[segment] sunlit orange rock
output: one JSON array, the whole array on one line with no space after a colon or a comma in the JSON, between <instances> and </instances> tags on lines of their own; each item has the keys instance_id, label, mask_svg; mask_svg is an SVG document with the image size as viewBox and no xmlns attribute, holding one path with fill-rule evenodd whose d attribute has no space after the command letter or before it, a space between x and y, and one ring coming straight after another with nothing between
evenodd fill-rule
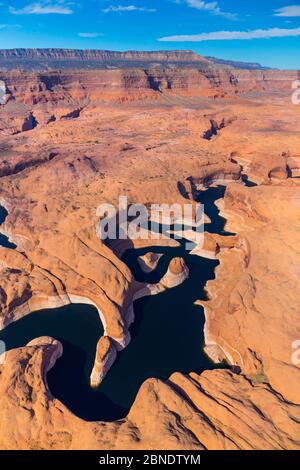
<instances>
[{"instance_id":1,"label":"sunlit orange rock","mask_svg":"<svg viewBox=\"0 0 300 470\"><path fill-rule=\"evenodd\" d=\"M95 383L100 382L111 357L130 342L129 327L133 301L146 286L136 281L121 257L127 248L179 245L175 240L117 241L111 244L99 238L97 209L102 202L118 205L120 195L128 197L128 204L194 203L200 189L219 183L228 185L224 199L217 202L222 216L227 219L226 230L235 234L227 237L206 233L202 254L220 260L215 279L207 284L208 301L203 303L205 311L205 351L215 361L228 360L233 370L211 370L200 374L173 374L166 383L153 378L143 384L126 419L112 423L89 423L75 416L51 394L46 382L47 372L62 352L58 342L50 338L38 339L24 347L8 352L6 363L0 367L0 449L300 449L299 365L292 362L293 342L300 339L299 249L300 183L298 179L300 108L291 104L290 83L298 77L296 72L266 71L235 71L237 83L226 72L210 75L198 70L156 70L151 76L159 89L149 86L149 78L142 69L133 71L84 71L36 74L4 71L0 78L6 82L8 102L0 107L0 204L6 207L8 215L0 230L17 246L16 250L0 247L0 328L33 311L78 302L88 302L97 307L105 332L99 344L95 364ZM179 277L185 274L184 262L179 258L171 262L168 270Z\"/></svg>"}]
</instances>

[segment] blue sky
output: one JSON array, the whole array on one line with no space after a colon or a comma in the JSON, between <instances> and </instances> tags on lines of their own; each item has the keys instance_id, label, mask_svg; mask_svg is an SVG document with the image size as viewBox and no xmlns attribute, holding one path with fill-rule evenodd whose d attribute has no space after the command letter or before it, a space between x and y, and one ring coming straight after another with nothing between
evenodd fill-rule
<instances>
[{"instance_id":1,"label":"blue sky","mask_svg":"<svg viewBox=\"0 0 300 470\"><path fill-rule=\"evenodd\" d=\"M31 47L51 47L124 50L191 49L203 55L212 55L220 58L259 62L264 65L282 68L300 68L300 0L254 0L250 1L224 0L213 1L191 0L35 0L12 0L0 3L0 48Z\"/></svg>"}]
</instances>

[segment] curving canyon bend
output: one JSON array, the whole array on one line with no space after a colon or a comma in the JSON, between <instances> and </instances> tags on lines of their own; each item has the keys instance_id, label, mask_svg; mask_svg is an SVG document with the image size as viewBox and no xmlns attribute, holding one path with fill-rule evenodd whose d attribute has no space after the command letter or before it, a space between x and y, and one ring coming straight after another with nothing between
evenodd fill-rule
<instances>
[{"instance_id":1,"label":"curving canyon bend","mask_svg":"<svg viewBox=\"0 0 300 470\"><path fill-rule=\"evenodd\" d=\"M0 50L0 342L6 348L0 360L0 449L59 449L271 450L300 449L300 353L296 349L300 343L300 107L292 103L292 83L300 79L300 72L265 69L256 64L228 63L186 51L134 52L84 51L52 49ZM202 246L190 246L194 227L177 237L104 240L99 236L99 205L108 203L118 207L119 195L126 196L129 204L204 205ZM143 230L158 232L165 221L160 220Z\"/></svg>"}]
</instances>

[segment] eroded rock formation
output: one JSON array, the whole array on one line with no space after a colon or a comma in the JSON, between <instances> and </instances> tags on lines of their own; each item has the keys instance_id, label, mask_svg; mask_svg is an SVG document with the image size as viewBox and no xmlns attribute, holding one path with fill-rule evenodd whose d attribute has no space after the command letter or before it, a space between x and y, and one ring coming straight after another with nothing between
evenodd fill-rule
<instances>
[{"instance_id":1,"label":"eroded rock formation","mask_svg":"<svg viewBox=\"0 0 300 470\"><path fill-rule=\"evenodd\" d=\"M181 284L187 279L189 275L189 271L187 266L182 258L173 258L170 264L167 272L165 276L161 280L160 282L164 288L172 288Z\"/></svg>"},{"instance_id":2,"label":"eroded rock formation","mask_svg":"<svg viewBox=\"0 0 300 470\"><path fill-rule=\"evenodd\" d=\"M91 387L95 388L99 387L103 379L108 372L110 368L113 364L117 357L117 351L115 346L113 342L110 338L106 336L102 336L99 341L97 347L95 362L95 364L91 374Z\"/></svg>"},{"instance_id":3,"label":"eroded rock formation","mask_svg":"<svg viewBox=\"0 0 300 470\"><path fill-rule=\"evenodd\" d=\"M149 76L143 70L86 72L83 88L81 72L37 74L10 72L0 74L9 92L9 101L0 109L0 202L9 213L0 229L16 245L16 249L0 248L0 311L2 328L32 311L77 302L93 303L97 308L106 331L98 346L92 384L99 384L117 350L125 347L130 340L129 327L133 319L132 302L146 286L137 282L121 258L126 249L163 244L161 240L119 241L112 244L99 240L97 208L102 202L118 205L119 195L127 196L129 204L192 203L198 192L211 184L227 184L225 198L217 203L222 216L227 219L226 229L235 234L227 237L206 233L201 254L219 259L215 280L208 282L209 301L204 302L206 351L215 362L227 358L234 370L211 370L200 374L173 374L166 383L152 378L143 384L126 419L112 423L89 423L73 415L49 390L45 376L62 352L60 344L51 338L38 339L26 346L7 352L5 364L0 366L0 447L4 449L163 449L299 449L300 445L299 365L292 361L293 344L299 337L299 218L300 180L296 178L298 168L300 108L291 104L289 85L296 73L236 71L238 85L229 85L243 90L243 98L230 94L221 76L203 76L202 71L169 71L175 84L171 90L160 69L154 77L160 84L160 91L149 88ZM212 121L225 124L213 139L203 139L203 133L210 128ZM181 278L186 270L181 259L171 261L170 272ZM36 120L36 125L23 129L24 117L31 114ZM223 99L206 96L227 96L225 109ZM178 246L176 241L164 240L171 246ZM98 99L108 99L99 106ZM257 93L247 95L249 88ZM116 106L116 97L123 103Z\"/></svg>"},{"instance_id":4,"label":"eroded rock formation","mask_svg":"<svg viewBox=\"0 0 300 470\"><path fill-rule=\"evenodd\" d=\"M138 261L141 268L145 273L153 272L156 268L162 255L163 254L154 253L150 252L145 255L139 257Z\"/></svg>"}]
</instances>

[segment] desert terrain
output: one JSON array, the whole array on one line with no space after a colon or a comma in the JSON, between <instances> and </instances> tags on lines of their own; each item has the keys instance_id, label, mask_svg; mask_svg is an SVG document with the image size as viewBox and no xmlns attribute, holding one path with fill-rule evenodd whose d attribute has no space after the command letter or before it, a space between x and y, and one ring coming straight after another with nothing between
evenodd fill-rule
<instances>
[{"instance_id":1,"label":"desert terrain","mask_svg":"<svg viewBox=\"0 0 300 470\"><path fill-rule=\"evenodd\" d=\"M165 380L151 377L142 384L126 417L109 422L83 420L56 397L47 381L47 374L64 353L60 342L50 337L35 338L27 344L7 351L0 369L0 449L300 449L300 369L293 359L295 341L300 341L300 249L300 106L291 103L291 83L300 78L297 71L244 70L212 65L186 65L182 67L144 69L139 67L97 70L25 71L8 70L0 72L0 80L5 83L4 101L0 108L0 205L5 212L0 229L0 325L1 331L33 312L75 303L94 305L100 314L104 332L98 343L91 380L92 385L98 385L122 349L129 347L135 302L139 297L172 289L192 275L182 258L176 255L171 260L162 279L155 279L150 288L137 278L122 257L129 247L147 250L139 262L145 272L155 271L164 248L173 249L175 241L161 240L156 243L158 257L153 254L153 241L108 244L99 239L97 209L101 203L118 204L119 195L127 196L129 204L194 203L206 190L220 184L225 186L224 194L215 202L220 215L226 222L227 236L214 230L205 230L205 244L198 256L217 261L214 276L206 284L206 299L201 294L192 301L204 319L204 349L211 363L225 365L198 373L192 370L184 374L176 370ZM182 323L189 320L182 310ZM210 226L207 212L205 228Z\"/></svg>"}]
</instances>

